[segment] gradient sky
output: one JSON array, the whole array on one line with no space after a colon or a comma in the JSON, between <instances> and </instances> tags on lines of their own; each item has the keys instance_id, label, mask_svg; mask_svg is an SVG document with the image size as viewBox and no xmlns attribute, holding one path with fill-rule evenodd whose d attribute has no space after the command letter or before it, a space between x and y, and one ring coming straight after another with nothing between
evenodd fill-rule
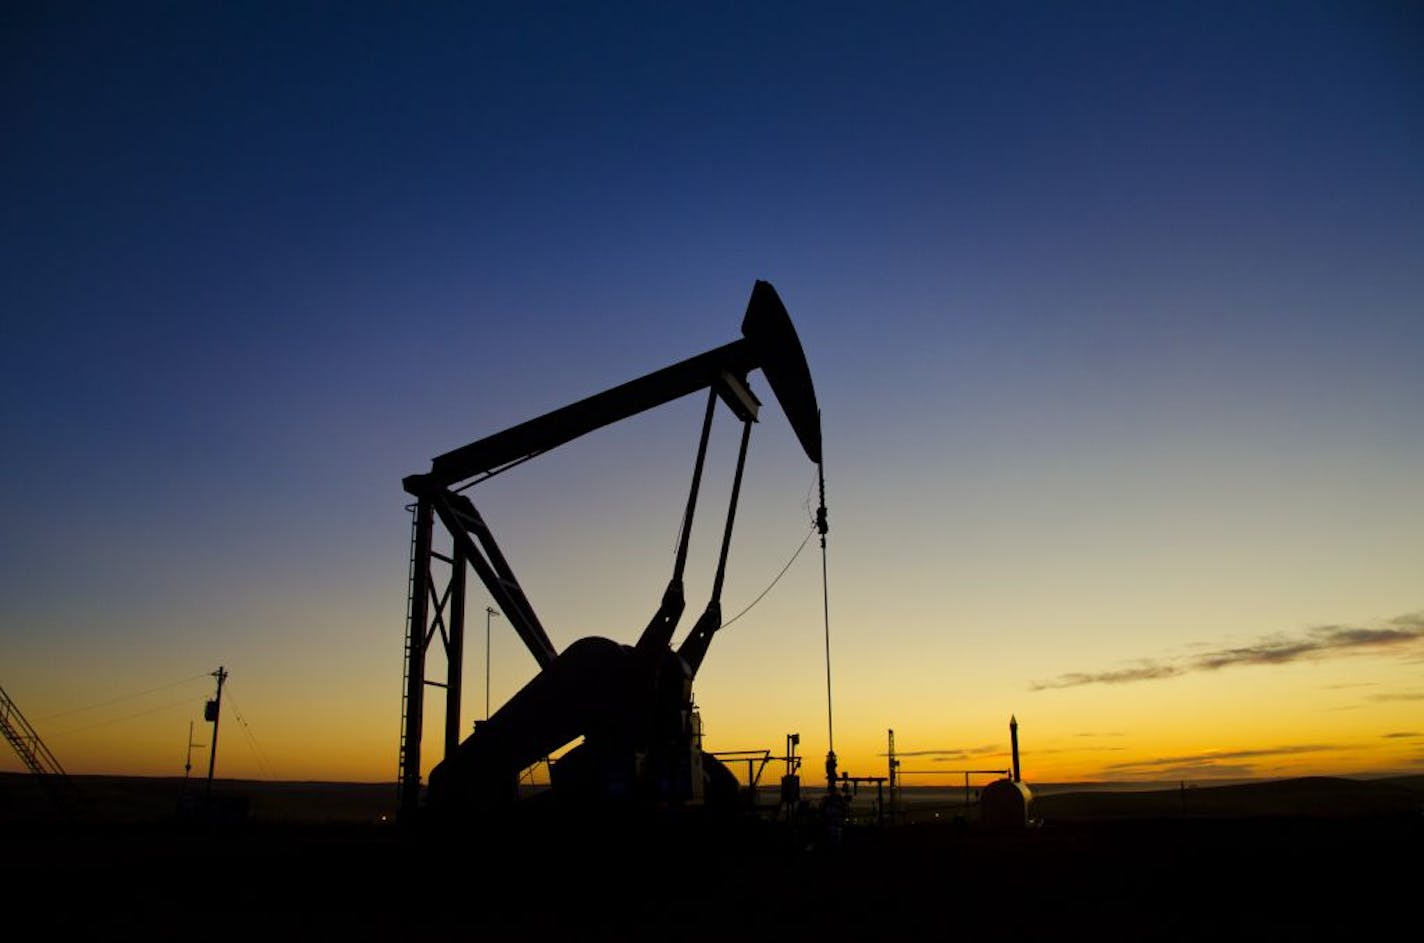
<instances>
[{"instance_id":1,"label":"gradient sky","mask_svg":"<svg viewBox=\"0 0 1424 943\"><path fill-rule=\"evenodd\" d=\"M836 746L852 774L880 774L889 726L912 771L1006 766L1007 718L1016 713L1030 781L1421 772L1424 760L1424 16L1417 3L1315 4L575 4L6 4L0 12L0 299L0 517L0 680L71 772L177 774L217 664L230 670L219 775L378 780L396 776L409 524L400 480L448 449L734 338L754 279L772 281L799 327L821 400L826 438ZM694 397L572 443L475 491L557 645L594 633L632 642L667 581L702 405ZM696 686L711 749L778 748L796 730L815 768L826 747L820 568L811 545L767 598L716 640ZM813 472L775 406L755 433L723 605L731 615L764 589L807 534ZM710 580L737 432L723 416L689 575L689 613L700 611ZM535 663L497 619L491 660L496 704L531 676ZM483 653L475 618L463 725L483 714Z\"/></svg>"}]
</instances>

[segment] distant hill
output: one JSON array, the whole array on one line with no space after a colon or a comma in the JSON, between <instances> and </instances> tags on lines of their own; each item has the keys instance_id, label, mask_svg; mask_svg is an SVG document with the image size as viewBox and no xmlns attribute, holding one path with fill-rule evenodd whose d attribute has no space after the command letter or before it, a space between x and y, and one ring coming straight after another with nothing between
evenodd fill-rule
<instances>
[{"instance_id":1,"label":"distant hill","mask_svg":"<svg viewBox=\"0 0 1424 943\"><path fill-rule=\"evenodd\" d=\"M394 783L288 782L214 780L213 796L246 798L252 819L257 821L305 823L345 823L378 822L393 815L396 804ZM71 813L78 820L121 823L156 822L174 817L182 795L202 796L206 780L157 777L73 776L74 794ZM52 801L39 787L35 777L27 773L0 773L0 824L12 824L60 817Z\"/></svg>"},{"instance_id":2,"label":"distant hill","mask_svg":"<svg viewBox=\"0 0 1424 943\"><path fill-rule=\"evenodd\" d=\"M1424 812L1424 776L1404 776L1373 780L1315 777L1215 786L1166 787L1124 791L1117 785L1111 791L1088 784L1078 792L1065 785L1054 785L1052 793L1035 795L1031 816L1048 823L1178 818L1307 817L1354 817ZM252 821L284 823L376 823L393 817L396 804L394 783L290 782L216 780L213 795L245 799ZM154 777L76 776L73 814L81 820L122 823L155 822L173 818L182 795L202 795L205 781ZM0 825L26 823L58 817L53 804L30 773L0 773ZM963 813L962 792L951 789L907 788L904 793L911 820L929 820L938 808L948 817ZM861 796L862 805L874 799L871 793Z\"/></svg>"},{"instance_id":3,"label":"distant hill","mask_svg":"<svg viewBox=\"0 0 1424 943\"><path fill-rule=\"evenodd\" d=\"M1177 817L1254 817L1259 816L1348 817L1424 812L1424 775L1364 780L1328 777L1310 777L1222 786L1130 792L1066 792L1035 799L1033 815L1045 821L1075 821Z\"/></svg>"}]
</instances>

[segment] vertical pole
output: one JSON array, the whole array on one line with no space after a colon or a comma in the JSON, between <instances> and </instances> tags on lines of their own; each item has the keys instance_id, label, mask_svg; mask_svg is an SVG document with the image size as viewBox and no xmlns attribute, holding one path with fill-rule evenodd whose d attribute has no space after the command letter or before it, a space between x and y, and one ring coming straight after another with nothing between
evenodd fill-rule
<instances>
[{"instance_id":1,"label":"vertical pole","mask_svg":"<svg viewBox=\"0 0 1424 943\"><path fill-rule=\"evenodd\" d=\"M207 779L205 796L210 797L214 774L220 715L222 687L228 675L223 666L211 675L217 678L217 691L213 706L213 729L210 750L210 761Z\"/></svg>"},{"instance_id":2,"label":"vertical pole","mask_svg":"<svg viewBox=\"0 0 1424 943\"><path fill-rule=\"evenodd\" d=\"M485 664L485 719L488 720L490 715L490 682L491 660L491 641L490 620L501 613L487 605L486 610L486 641Z\"/></svg>"},{"instance_id":3,"label":"vertical pole","mask_svg":"<svg viewBox=\"0 0 1424 943\"><path fill-rule=\"evenodd\" d=\"M829 792L834 793L837 764L837 759L834 749L832 694L832 680L830 650L827 551L828 516L825 501L825 487L823 463L818 463L819 506L817 510L816 525L819 534L822 555L823 597L823 615L824 619L827 707L828 747L826 766Z\"/></svg>"},{"instance_id":4,"label":"vertical pole","mask_svg":"<svg viewBox=\"0 0 1424 943\"><path fill-rule=\"evenodd\" d=\"M1012 763L1012 774L1014 782L1020 782L1020 763L1018 741L1018 728L1016 717L1011 715L1010 725L1011 741Z\"/></svg>"},{"instance_id":5,"label":"vertical pole","mask_svg":"<svg viewBox=\"0 0 1424 943\"><path fill-rule=\"evenodd\" d=\"M894 733L893 729L888 729L888 746L887 750L888 760L889 799L892 818L899 812L899 781L898 770L899 762L896 756Z\"/></svg>"},{"instance_id":6,"label":"vertical pole","mask_svg":"<svg viewBox=\"0 0 1424 943\"><path fill-rule=\"evenodd\" d=\"M458 544L452 552L448 618L447 625L449 636L446 650L447 660L447 676L445 722L445 759L450 759L458 748L461 730L460 723L462 695L463 655L463 639L466 591L466 561Z\"/></svg>"},{"instance_id":7,"label":"vertical pole","mask_svg":"<svg viewBox=\"0 0 1424 943\"><path fill-rule=\"evenodd\" d=\"M428 610L433 509L429 499L422 497L417 501L415 545L413 552L410 621L406 631L410 649L407 664L405 729L403 733L402 780L400 816L408 822L412 821L418 808L421 772L421 740L423 728L423 705L425 670L425 641Z\"/></svg>"}]
</instances>

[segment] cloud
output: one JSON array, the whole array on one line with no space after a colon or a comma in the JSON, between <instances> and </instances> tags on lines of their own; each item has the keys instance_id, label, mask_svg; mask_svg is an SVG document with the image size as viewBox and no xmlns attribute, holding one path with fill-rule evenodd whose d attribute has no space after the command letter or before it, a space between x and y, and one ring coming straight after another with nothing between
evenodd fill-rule
<instances>
[{"instance_id":1,"label":"cloud","mask_svg":"<svg viewBox=\"0 0 1424 943\"><path fill-rule=\"evenodd\" d=\"M913 757L941 757L947 759L963 759L975 756L988 755L1005 752L1006 748L1001 745L988 744L974 747L960 748L927 749L908 751L896 751L896 758ZM878 756L888 756L888 752L880 752Z\"/></svg>"},{"instance_id":2,"label":"cloud","mask_svg":"<svg viewBox=\"0 0 1424 943\"><path fill-rule=\"evenodd\" d=\"M1209 751L1181 756L1163 757L1112 765L1107 768L1119 768L1137 766L1152 766L1173 765L1187 763L1212 762L1228 759L1237 760L1339 750L1340 746L1325 744L1308 744L1229 751Z\"/></svg>"},{"instance_id":3,"label":"cloud","mask_svg":"<svg viewBox=\"0 0 1424 943\"><path fill-rule=\"evenodd\" d=\"M1034 691L1082 686L1092 684L1116 684L1175 677L1192 672L1214 671L1242 665L1279 665L1299 661L1366 653L1394 653L1404 657L1424 655L1424 611L1396 617L1377 628L1336 625L1316 626L1297 636L1272 635L1264 637L1251 645L1210 650L1188 657L1165 662L1143 659L1134 667L1100 672L1069 672L1050 680L1030 682L1029 690ZM1424 695L1378 696L1379 700L1424 699Z\"/></svg>"},{"instance_id":4,"label":"cloud","mask_svg":"<svg viewBox=\"0 0 1424 943\"><path fill-rule=\"evenodd\" d=\"M1395 732L1384 734L1382 738L1389 739L1399 739L1418 738L1424 735L1418 732L1409 731L1407 732Z\"/></svg>"},{"instance_id":5,"label":"cloud","mask_svg":"<svg viewBox=\"0 0 1424 943\"><path fill-rule=\"evenodd\" d=\"M989 744L970 748L934 749L895 752L897 758L927 758L934 762L944 762L1011 755L1011 747L1007 744ZM1125 750L1123 746L1091 746L1085 745L1065 748L1041 748L1023 751L1024 755L1041 756L1051 754L1071 754L1113 752ZM1122 734L1103 734L1094 736L1125 736ZM889 753L882 752L875 755L885 758Z\"/></svg>"},{"instance_id":6,"label":"cloud","mask_svg":"<svg viewBox=\"0 0 1424 943\"><path fill-rule=\"evenodd\" d=\"M1368 699L1372 701L1386 702L1397 701L1409 701L1424 700L1424 692L1396 692L1370 695Z\"/></svg>"},{"instance_id":7,"label":"cloud","mask_svg":"<svg viewBox=\"0 0 1424 943\"><path fill-rule=\"evenodd\" d=\"M1257 773L1256 767L1245 764L1227 764L1201 763L1154 769L1149 771L1140 771L1141 775L1149 775L1154 778L1175 779L1173 780L1200 778L1253 778Z\"/></svg>"},{"instance_id":8,"label":"cloud","mask_svg":"<svg viewBox=\"0 0 1424 943\"><path fill-rule=\"evenodd\" d=\"M1416 633L1424 632L1424 611L1402 615L1390 620L1390 624L1394 625L1403 630L1412 631Z\"/></svg>"},{"instance_id":9,"label":"cloud","mask_svg":"<svg viewBox=\"0 0 1424 943\"><path fill-rule=\"evenodd\" d=\"M943 763L952 762L958 760L980 759L992 756L997 757L1008 756L1008 750L1001 750L991 754L979 754L976 756L963 755L957 756L938 756L930 758L930 761L936 763Z\"/></svg>"},{"instance_id":10,"label":"cloud","mask_svg":"<svg viewBox=\"0 0 1424 943\"><path fill-rule=\"evenodd\" d=\"M1196 754L1162 757L1107 765L1103 768L1111 775L1168 776L1172 778L1184 778L1191 775L1248 776L1256 773L1258 764L1251 761L1277 757L1338 750L1342 747L1326 744L1307 744L1258 749L1227 751L1206 751Z\"/></svg>"},{"instance_id":11,"label":"cloud","mask_svg":"<svg viewBox=\"0 0 1424 943\"><path fill-rule=\"evenodd\" d=\"M1185 673L1188 669L1183 667L1158 664L1144 660L1139 667L1096 673L1069 673L1061 675L1056 680L1031 683L1030 690L1071 687L1098 683L1113 684L1172 677Z\"/></svg>"}]
</instances>

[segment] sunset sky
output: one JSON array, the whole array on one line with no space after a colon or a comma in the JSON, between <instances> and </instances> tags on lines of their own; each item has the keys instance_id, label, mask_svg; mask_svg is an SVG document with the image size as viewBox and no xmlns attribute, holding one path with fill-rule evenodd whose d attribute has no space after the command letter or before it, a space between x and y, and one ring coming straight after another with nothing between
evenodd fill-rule
<instances>
[{"instance_id":1,"label":"sunset sky","mask_svg":"<svg viewBox=\"0 0 1424 943\"><path fill-rule=\"evenodd\" d=\"M887 727L920 784L1007 764L1008 716L1016 714L1029 782L1424 773L1424 7L1406 2L1070 4L18 4L1 9L0 305L0 681L70 772L178 775L218 664L228 669L219 776L390 781L396 777L409 525L401 479L447 450L735 338L754 280L774 283L800 332L821 402L825 438L835 745L851 774L882 775ZM667 582L704 401L695 395L544 455L473 492L558 647L590 634L634 642ZM711 750L779 748L796 731L814 777L827 746L821 569L814 540L762 602L717 637L695 687ZM730 617L768 586L810 530L815 472L774 404L754 433L723 602ZM679 641L707 597L738 435L725 412L716 428ZM498 706L536 667L503 619L494 620L491 695ZM483 589L472 580L463 728L483 715ZM432 697L425 756L438 758L440 710Z\"/></svg>"}]
</instances>

